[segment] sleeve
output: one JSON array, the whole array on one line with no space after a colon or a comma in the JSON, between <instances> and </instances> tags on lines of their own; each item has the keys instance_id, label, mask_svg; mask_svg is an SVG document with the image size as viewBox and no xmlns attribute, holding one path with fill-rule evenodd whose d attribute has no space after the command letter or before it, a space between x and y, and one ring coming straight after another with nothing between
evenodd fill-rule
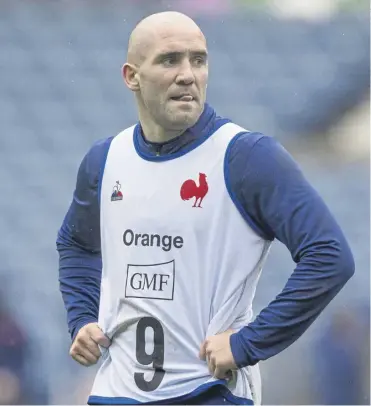
<instances>
[{"instance_id":1,"label":"sleeve","mask_svg":"<svg viewBox=\"0 0 371 406\"><path fill-rule=\"evenodd\" d=\"M100 248L100 220L99 197L100 183L108 151L112 138L96 142L83 159L79 167L75 189L72 201L59 231L56 244L59 257L59 282L60 290L67 313L67 319L70 336L74 339L80 328L89 322L96 322L98 318L102 264Z\"/></svg>"},{"instance_id":2,"label":"sleeve","mask_svg":"<svg viewBox=\"0 0 371 406\"><path fill-rule=\"evenodd\" d=\"M342 288L353 274L355 266L351 251L342 231L322 199L305 178L297 164L285 149L273 138L256 133L244 133L236 136L229 146L226 156L227 168L226 182L233 200L247 222L259 235L268 240L278 239L288 248L296 266L284 288L250 324L231 336L231 349L238 367L253 365L261 360L265 360L281 352L301 336Z\"/></svg>"}]
</instances>

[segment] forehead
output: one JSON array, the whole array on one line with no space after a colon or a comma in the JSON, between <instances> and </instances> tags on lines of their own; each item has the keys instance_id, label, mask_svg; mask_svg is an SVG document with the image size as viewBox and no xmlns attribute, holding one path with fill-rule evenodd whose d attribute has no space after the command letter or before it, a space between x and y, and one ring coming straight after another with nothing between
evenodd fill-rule
<instances>
[{"instance_id":1,"label":"forehead","mask_svg":"<svg viewBox=\"0 0 371 406\"><path fill-rule=\"evenodd\" d=\"M207 49L205 38L200 30L196 27L190 27L186 28L182 27L168 27L164 26L156 32L153 38L153 53L176 52L206 51Z\"/></svg>"}]
</instances>

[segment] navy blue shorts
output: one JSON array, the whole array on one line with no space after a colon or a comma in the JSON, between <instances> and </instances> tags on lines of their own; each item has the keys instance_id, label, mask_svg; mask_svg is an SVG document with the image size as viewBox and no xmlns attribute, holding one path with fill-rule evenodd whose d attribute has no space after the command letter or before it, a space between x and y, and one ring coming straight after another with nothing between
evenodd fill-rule
<instances>
[{"instance_id":1,"label":"navy blue shorts","mask_svg":"<svg viewBox=\"0 0 371 406\"><path fill-rule=\"evenodd\" d=\"M161 402L154 402L142 403L146 405L154 405L158 404L165 405L253 405L253 401L248 399L237 397L232 394L225 385L217 383L203 390L197 394L190 394L181 396L178 398L169 399ZM129 398L106 398L91 396L88 401L88 405L102 405L100 404L109 405L137 405L142 404L136 401L131 402Z\"/></svg>"},{"instance_id":2,"label":"navy blue shorts","mask_svg":"<svg viewBox=\"0 0 371 406\"><path fill-rule=\"evenodd\" d=\"M171 404L178 405L237 405L242 404L249 405L253 405L253 401L234 396L224 385L214 385L205 391L196 396L181 402L175 402Z\"/></svg>"}]
</instances>

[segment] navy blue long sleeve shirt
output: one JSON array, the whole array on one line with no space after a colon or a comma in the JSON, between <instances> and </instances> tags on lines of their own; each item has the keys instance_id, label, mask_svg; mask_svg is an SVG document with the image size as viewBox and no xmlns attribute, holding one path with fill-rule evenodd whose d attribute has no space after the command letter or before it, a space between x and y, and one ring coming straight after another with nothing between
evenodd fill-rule
<instances>
[{"instance_id":1,"label":"navy blue long sleeve shirt","mask_svg":"<svg viewBox=\"0 0 371 406\"><path fill-rule=\"evenodd\" d=\"M231 348L238 367L251 365L276 355L299 338L341 289L354 272L354 260L348 244L340 228L321 198L307 181L296 163L289 154L274 138L258 133L247 132L238 134L231 142L226 157L228 189L236 206L245 220L265 240L280 240L289 250L296 266L283 290L250 324L231 336ZM59 271L60 288L67 312L69 331L73 340L81 327L88 323L97 321L98 317L102 263L100 247L100 218L99 199L100 179L112 137L95 143L83 159L79 169L73 199L58 234L57 247L60 256ZM206 104L204 111L196 125L177 138L161 144L146 141L138 125L135 142L138 152L155 160L191 147L193 142L198 142L201 137L207 137L228 120L218 117L212 108Z\"/></svg>"}]
</instances>

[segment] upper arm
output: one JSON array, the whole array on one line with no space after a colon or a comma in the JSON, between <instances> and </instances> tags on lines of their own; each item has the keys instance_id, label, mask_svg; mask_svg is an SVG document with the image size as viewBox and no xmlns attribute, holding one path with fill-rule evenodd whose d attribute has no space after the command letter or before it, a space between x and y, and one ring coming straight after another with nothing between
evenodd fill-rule
<instances>
[{"instance_id":1,"label":"upper arm","mask_svg":"<svg viewBox=\"0 0 371 406\"><path fill-rule=\"evenodd\" d=\"M229 157L230 163L230 178L234 180L233 187L236 197L246 214L246 218L259 230L259 234L269 240L276 238L282 242L288 247L295 262L299 261L301 256L305 254L307 250L315 244L335 248L348 248L345 239L340 228L326 205L314 188L310 185L297 164L287 151L273 138L262 135L253 142L248 142L249 134L242 134L235 141Z\"/></svg>"},{"instance_id":2,"label":"upper arm","mask_svg":"<svg viewBox=\"0 0 371 406\"><path fill-rule=\"evenodd\" d=\"M93 252L100 252L100 219L99 196L100 183L109 146L112 138L96 142L84 157L79 167L75 189L73 195L72 201L58 233L57 245L70 246L75 246Z\"/></svg>"}]
</instances>

